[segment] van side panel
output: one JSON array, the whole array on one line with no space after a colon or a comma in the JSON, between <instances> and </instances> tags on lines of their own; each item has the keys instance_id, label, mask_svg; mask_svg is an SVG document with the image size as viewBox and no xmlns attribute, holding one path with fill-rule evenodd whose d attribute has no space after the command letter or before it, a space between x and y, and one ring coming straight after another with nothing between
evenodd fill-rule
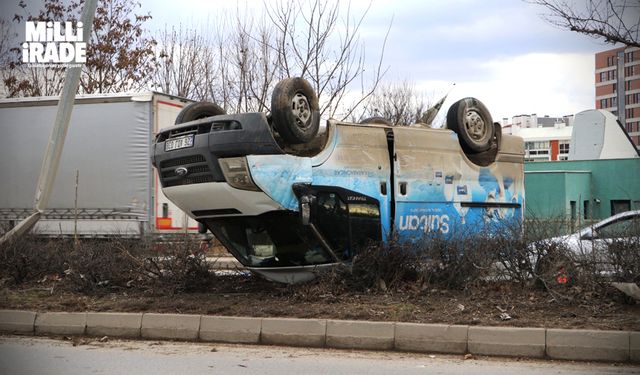
<instances>
[{"instance_id":1,"label":"van side panel","mask_svg":"<svg viewBox=\"0 0 640 375\"><path fill-rule=\"evenodd\" d=\"M518 148L517 139L507 139L514 153L506 155L512 161L493 163L487 167L481 167L470 162L460 148L457 135L451 131L404 128L394 128L396 158L394 172L396 211L395 223L400 239L414 241L428 233L437 232L446 235L465 233L471 234L485 229L498 221L509 220L522 221L522 208L524 197L522 154L517 154Z\"/></svg>"}]
</instances>

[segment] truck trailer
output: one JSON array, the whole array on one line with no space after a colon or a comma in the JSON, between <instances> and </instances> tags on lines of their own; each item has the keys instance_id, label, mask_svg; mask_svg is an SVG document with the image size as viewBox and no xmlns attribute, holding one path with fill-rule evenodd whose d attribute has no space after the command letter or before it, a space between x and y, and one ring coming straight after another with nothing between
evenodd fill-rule
<instances>
[{"instance_id":1,"label":"truck trailer","mask_svg":"<svg viewBox=\"0 0 640 375\"><path fill-rule=\"evenodd\" d=\"M59 236L102 237L115 236L138 237L149 235L164 237L183 232L198 233L198 224L166 198L159 187L159 179L151 164L151 148L155 135L163 129L174 124L177 115L191 100L155 92L80 95L76 97L70 124L51 198L42 218L34 228L34 233L43 236ZM59 97L0 98L0 192L0 227L6 231L34 211L34 196L43 158L52 129Z\"/></svg>"}]
</instances>

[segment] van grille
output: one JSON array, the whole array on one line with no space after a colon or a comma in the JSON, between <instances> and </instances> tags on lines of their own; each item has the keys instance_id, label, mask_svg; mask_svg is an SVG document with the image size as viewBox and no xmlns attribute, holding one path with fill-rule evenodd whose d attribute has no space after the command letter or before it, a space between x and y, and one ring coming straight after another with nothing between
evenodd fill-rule
<instances>
[{"instance_id":1,"label":"van grille","mask_svg":"<svg viewBox=\"0 0 640 375\"><path fill-rule=\"evenodd\" d=\"M205 157L201 155L192 155L188 156L167 160L160 163L160 178L163 187L167 187L194 184L210 182L214 182L215 180ZM181 176L176 173L176 168L183 167L187 169L186 175Z\"/></svg>"}]
</instances>

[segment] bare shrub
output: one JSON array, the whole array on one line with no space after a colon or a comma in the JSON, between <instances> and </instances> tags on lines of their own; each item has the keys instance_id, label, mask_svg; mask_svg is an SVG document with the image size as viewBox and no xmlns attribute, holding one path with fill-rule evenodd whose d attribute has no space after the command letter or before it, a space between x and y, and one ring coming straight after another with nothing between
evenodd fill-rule
<instances>
[{"instance_id":1,"label":"bare shrub","mask_svg":"<svg viewBox=\"0 0 640 375\"><path fill-rule=\"evenodd\" d=\"M18 284L30 281L37 280L49 275L62 275L66 268L67 250L66 243L46 240L39 240L30 236L26 236L18 240L14 240L3 244L0 248L0 275L4 278L9 278L13 283Z\"/></svg>"},{"instance_id":2,"label":"bare shrub","mask_svg":"<svg viewBox=\"0 0 640 375\"><path fill-rule=\"evenodd\" d=\"M640 235L633 234L631 237L622 239L613 239L608 248L608 255L606 260L611 266L610 272L613 273L615 281L624 282L640 283Z\"/></svg>"},{"instance_id":3,"label":"bare shrub","mask_svg":"<svg viewBox=\"0 0 640 375\"><path fill-rule=\"evenodd\" d=\"M160 291L173 293L206 291L213 283L215 279L215 275L212 271L211 266L207 261L205 252L200 246L198 241L190 237L186 236L178 241L162 244L160 246L156 256L152 257L147 257L144 261L144 271L150 276L149 280L150 286L159 287Z\"/></svg>"},{"instance_id":4,"label":"bare shrub","mask_svg":"<svg viewBox=\"0 0 640 375\"><path fill-rule=\"evenodd\" d=\"M447 238L439 235L428 237L419 250L421 261L421 276L424 282L431 287L461 289L465 289L470 285L481 280L489 275L492 265L498 257L498 251L490 238L481 234L472 234L461 233Z\"/></svg>"},{"instance_id":5,"label":"bare shrub","mask_svg":"<svg viewBox=\"0 0 640 375\"><path fill-rule=\"evenodd\" d=\"M143 280L140 268L141 262L130 253L134 251L139 251L140 243L129 240L113 240L104 240L84 241L70 244L71 249L68 253L68 267L65 271L66 279L73 288L81 292L90 293L130 288L134 282Z\"/></svg>"},{"instance_id":6,"label":"bare shrub","mask_svg":"<svg viewBox=\"0 0 640 375\"><path fill-rule=\"evenodd\" d=\"M395 289L409 282L413 282L417 279L419 266L417 253L407 245L401 244L395 239L386 244L380 243L372 243L365 247L354 257L351 268L348 285L360 289L376 289L380 290Z\"/></svg>"}]
</instances>

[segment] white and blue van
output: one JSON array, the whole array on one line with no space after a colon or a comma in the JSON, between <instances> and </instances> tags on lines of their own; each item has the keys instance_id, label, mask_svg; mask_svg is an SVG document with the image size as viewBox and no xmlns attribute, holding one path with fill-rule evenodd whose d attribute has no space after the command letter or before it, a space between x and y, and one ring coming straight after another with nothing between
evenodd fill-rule
<instances>
[{"instance_id":1,"label":"white and blue van","mask_svg":"<svg viewBox=\"0 0 640 375\"><path fill-rule=\"evenodd\" d=\"M318 100L307 82L300 78L289 78L280 82L274 90L270 113L247 113L228 115L213 103L194 103L184 108L173 126L158 133L154 144L153 163L159 175L164 194L179 207L207 228L247 268L270 279L285 282L297 282L312 279L317 268L350 261L360 248L371 241L387 241L394 235L401 241L416 242L429 233L447 236L484 230L491 224L493 228L523 221L524 191L523 142L521 138L502 134L483 104L474 98L463 99L452 105L447 114L447 128L434 129L425 124L392 126L377 118L357 124L328 119L325 130L319 131Z\"/></svg>"}]
</instances>

